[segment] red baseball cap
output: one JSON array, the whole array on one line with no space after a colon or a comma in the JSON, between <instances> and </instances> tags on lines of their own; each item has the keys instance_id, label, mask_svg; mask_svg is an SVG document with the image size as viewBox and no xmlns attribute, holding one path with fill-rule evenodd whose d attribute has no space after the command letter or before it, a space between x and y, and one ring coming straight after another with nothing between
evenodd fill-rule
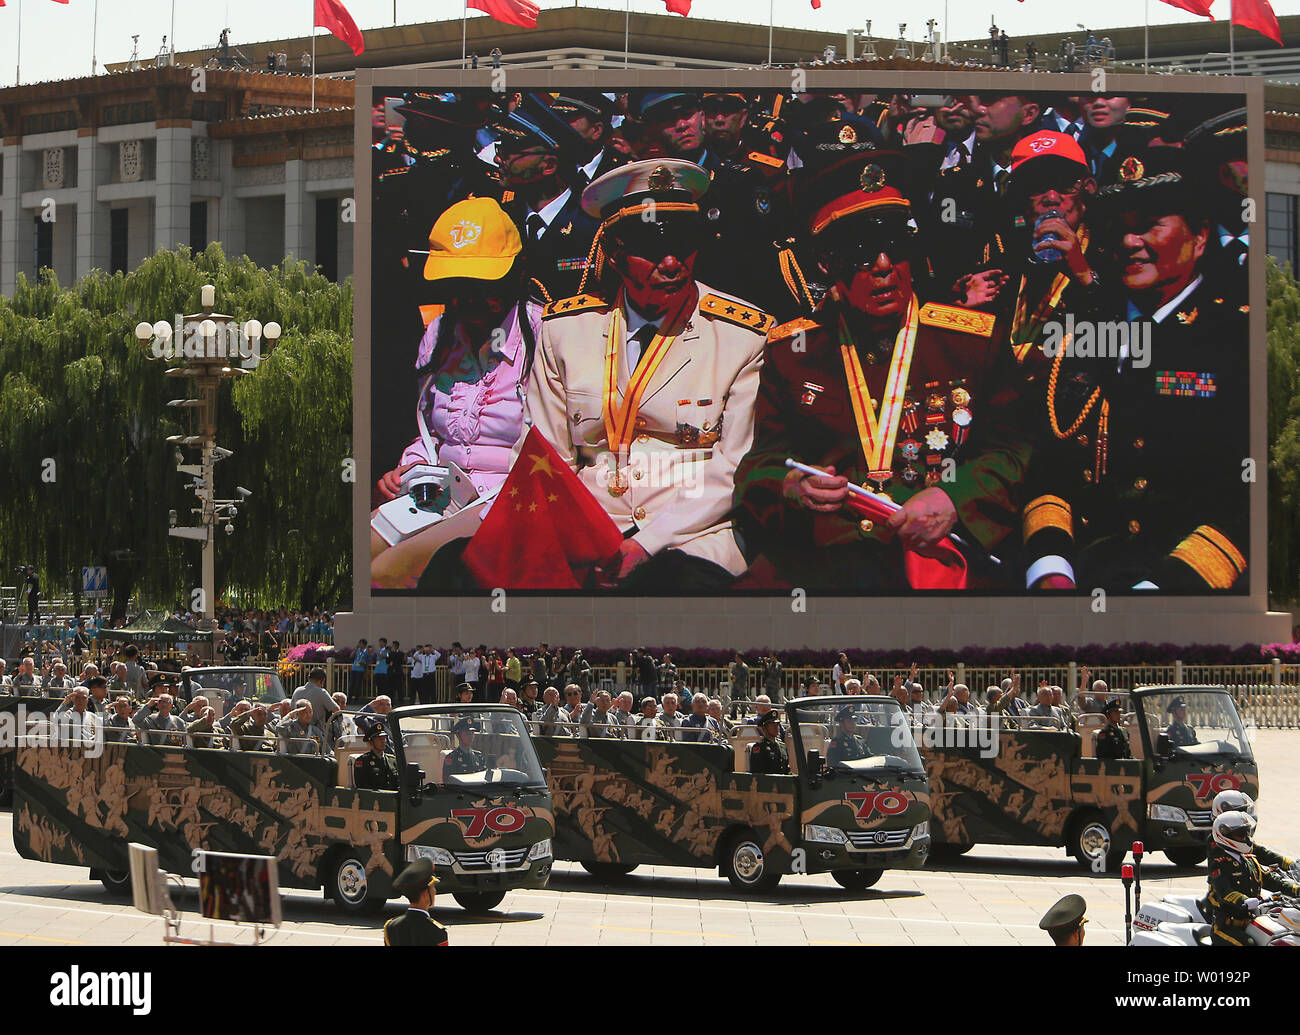
<instances>
[{"instance_id":1,"label":"red baseball cap","mask_svg":"<svg viewBox=\"0 0 1300 1035\"><path fill-rule=\"evenodd\" d=\"M1075 139L1068 134L1052 131L1041 131L1018 141L1012 152L1012 163L1010 167L1013 172L1026 162L1034 158L1053 157L1072 162L1082 166L1087 170L1091 168L1081 148Z\"/></svg>"}]
</instances>

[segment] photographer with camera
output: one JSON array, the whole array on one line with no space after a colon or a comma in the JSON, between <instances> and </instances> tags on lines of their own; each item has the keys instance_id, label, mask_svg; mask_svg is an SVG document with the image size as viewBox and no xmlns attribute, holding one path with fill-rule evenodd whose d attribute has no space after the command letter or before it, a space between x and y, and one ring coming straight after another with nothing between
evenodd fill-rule
<instances>
[{"instance_id":1,"label":"photographer with camera","mask_svg":"<svg viewBox=\"0 0 1300 1035\"><path fill-rule=\"evenodd\" d=\"M40 622L39 610L40 594L40 584L39 577L34 566L28 565L18 565L14 570L21 578L26 586L27 602L28 611L26 625L31 626L38 626Z\"/></svg>"}]
</instances>

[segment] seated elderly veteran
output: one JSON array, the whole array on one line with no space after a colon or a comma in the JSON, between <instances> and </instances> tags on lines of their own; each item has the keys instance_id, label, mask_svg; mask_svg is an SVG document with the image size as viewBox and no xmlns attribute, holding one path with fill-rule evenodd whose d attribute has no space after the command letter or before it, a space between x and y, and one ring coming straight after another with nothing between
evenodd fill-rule
<instances>
[{"instance_id":1,"label":"seated elderly veteran","mask_svg":"<svg viewBox=\"0 0 1300 1035\"><path fill-rule=\"evenodd\" d=\"M811 316L778 326L770 332L756 408L754 444L736 472L737 520L745 544L764 558L747 579L757 587L781 585L862 592L966 587L967 567L991 577L997 569L988 554L1017 526L1017 489L1028 459L1028 446L1012 425L1013 394L999 368L1003 351L993 337L993 317L957 306L920 303L913 288L913 263L921 255L903 185L904 167L900 154L845 144L820 147L795 193L808 250L830 288ZM850 483L875 491L869 506L849 489ZM787 458L818 469L818 475L786 467ZM964 539L964 559L948 537L956 531Z\"/></svg>"},{"instance_id":2,"label":"seated elderly veteran","mask_svg":"<svg viewBox=\"0 0 1300 1035\"><path fill-rule=\"evenodd\" d=\"M709 186L709 173L689 161L656 159L631 163L597 178L583 191L583 209L602 220L583 294L547 305L528 388L527 413L533 425L569 464L625 537L618 555L597 570L599 584L634 592L709 592L727 587L746 567L730 518L735 469L753 437L753 405L771 316L745 301L718 293L695 279L693 270L703 233L698 201Z\"/></svg>"}]
</instances>

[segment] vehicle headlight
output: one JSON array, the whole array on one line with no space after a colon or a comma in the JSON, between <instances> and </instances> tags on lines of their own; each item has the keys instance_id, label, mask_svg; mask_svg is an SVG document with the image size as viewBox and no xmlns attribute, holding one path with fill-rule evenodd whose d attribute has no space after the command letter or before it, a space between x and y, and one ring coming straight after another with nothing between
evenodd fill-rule
<instances>
[{"instance_id":1,"label":"vehicle headlight","mask_svg":"<svg viewBox=\"0 0 1300 1035\"><path fill-rule=\"evenodd\" d=\"M541 859L552 857L552 848L550 839L543 839L532 846L529 851L527 857L527 863Z\"/></svg>"},{"instance_id":2,"label":"vehicle headlight","mask_svg":"<svg viewBox=\"0 0 1300 1035\"><path fill-rule=\"evenodd\" d=\"M430 859L435 866L453 866L455 862L453 854L446 849L422 845L407 845L407 861L409 862L424 858Z\"/></svg>"},{"instance_id":3,"label":"vehicle headlight","mask_svg":"<svg viewBox=\"0 0 1300 1035\"><path fill-rule=\"evenodd\" d=\"M1181 808L1160 804L1150 804L1148 811L1149 818L1156 821L1184 824L1188 823L1188 817L1185 811Z\"/></svg>"},{"instance_id":4,"label":"vehicle headlight","mask_svg":"<svg viewBox=\"0 0 1300 1035\"><path fill-rule=\"evenodd\" d=\"M928 836L928 820L918 824L913 828L911 837L915 838L924 837Z\"/></svg>"},{"instance_id":5,"label":"vehicle headlight","mask_svg":"<svg viewBox=\"0 0 1300 1035\"><path fill-rule=\"evenodd\" d=\"M817 842L837 844L847 844L847 837L843 830L827 826L808 824L803 827L803 840L809 842Z\"/></svg>"}]
</instances>

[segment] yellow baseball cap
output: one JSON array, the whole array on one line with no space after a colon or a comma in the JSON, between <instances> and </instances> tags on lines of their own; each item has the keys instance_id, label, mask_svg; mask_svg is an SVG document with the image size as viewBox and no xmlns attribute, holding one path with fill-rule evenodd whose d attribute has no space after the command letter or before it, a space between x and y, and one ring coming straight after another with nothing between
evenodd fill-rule
<instances>
[{"instance_id":1,"label":"yellow baseball cap","mask_svg":"<svg viewBox=\"0 0 1300 1035\"><path fill-rule=\"evenodd\" d=\"M430 250L424 270L424 279L433 281L454 278L497 280L506 275L522 250L522 242L518 231L511 219L496 201L490 198L470 198L450 206L435 223L429 236Z\"/></svg>"}]
</instances>

